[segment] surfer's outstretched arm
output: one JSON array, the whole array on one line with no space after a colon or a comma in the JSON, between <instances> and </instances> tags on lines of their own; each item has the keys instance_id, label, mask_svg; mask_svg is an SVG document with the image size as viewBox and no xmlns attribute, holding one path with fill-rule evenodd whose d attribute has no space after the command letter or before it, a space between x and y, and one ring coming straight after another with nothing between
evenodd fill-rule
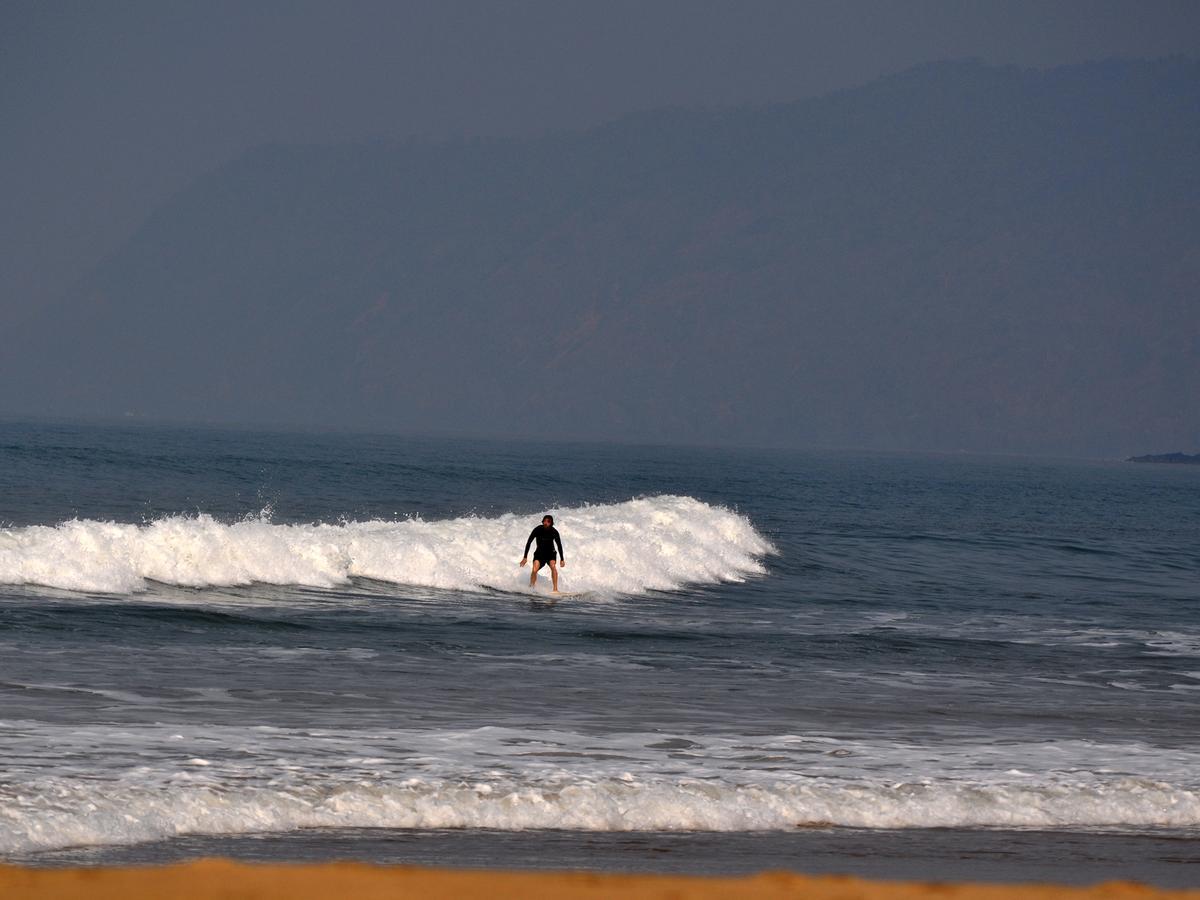
<instances>
[{"instance_id":1,"label":"surfer's outstretched arm","mask_svg":"<svg viewBox=\"0 0 1200 900\"><path fill-rule=\"evenodd\" d=\"M554 540L557 547L559 559L559 566L565 566L565 555L563 551L562 542L557 530L554 531Z\"/></svg>"},{"instance_id":2,"label":"surfer's outstretched arm","mask_svg":"<svg viewBox=\"0 0 1200 900\"><path fill-rule=\"evenodd\" d=\"M526 564L528 557L528 551L536 536L537 528L535 527L531 532L527 540L520 563L522 567Z\"/></svg>"}]
</instances>

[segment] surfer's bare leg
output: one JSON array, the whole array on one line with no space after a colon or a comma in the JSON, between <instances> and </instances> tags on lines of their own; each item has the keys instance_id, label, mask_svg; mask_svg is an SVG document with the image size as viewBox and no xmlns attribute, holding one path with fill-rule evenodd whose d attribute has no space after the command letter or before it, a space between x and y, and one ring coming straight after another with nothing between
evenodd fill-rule
<instances>
[{"instance_id":1,"label":"surfer's bare leg","mask_svg":"<svg viewBox=\"0 0 1200 900\"><path fill-rule=\"evenodd\" d=\"M534 587L536 585L539 568L541 567L542 563L535 559L531 565L530 587ZM556 574L555 579L556 581Z\"/></svg>"},{"instance_id":2,"label":"surfer's bare leg","mask_svg":"<svg viewBox=\"0 0 1200 900\"><path fill-rule=\"evenodd\" d=\"M554 592L558 593L558 569L556 560L549 560L548 563L551 571L552 583L552 588Z\"/></svg>"}]
</instances>

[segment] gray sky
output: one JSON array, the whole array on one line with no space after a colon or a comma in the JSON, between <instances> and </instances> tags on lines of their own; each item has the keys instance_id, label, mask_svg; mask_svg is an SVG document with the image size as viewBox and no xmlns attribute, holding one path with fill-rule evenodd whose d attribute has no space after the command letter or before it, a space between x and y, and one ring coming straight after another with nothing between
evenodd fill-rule
<instances>
[{"instance_id":1,"label":"gray sky","mask_svg":"<svg viewBox=\"0 0 1200 900\"><path fill-rule=\"evenodd\" d=\"M800 98L858 84L921 62L975 56L989 62L1044 66L1115 56L1142 57L1200 53L1200 4L1193 2L1114 2L1070 0L827 2L641 0L485 2L171 2L167 0L98 3L9 0L0 7L0 186L6 213L0 220L0 328L62 290L128 237L153 207L201 173L265 141L316 142L415 136L524 135L596 124L633 110L669 105L762 103Z\"/></svg>"}]
</instances>

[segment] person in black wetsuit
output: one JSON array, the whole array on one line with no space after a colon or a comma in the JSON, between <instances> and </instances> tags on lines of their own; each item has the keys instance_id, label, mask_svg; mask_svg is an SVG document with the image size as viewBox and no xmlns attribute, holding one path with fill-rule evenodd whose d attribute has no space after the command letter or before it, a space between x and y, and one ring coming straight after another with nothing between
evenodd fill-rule
<instances>
[{"instance_id":1,"label":"person in black wetsuit","mask_svg":"<svg viewBox=\"0 0 1200 900\"><path fill-rule=\"evenodd\" d=\"M565 556L558 531L554 528L552 515L545 515L542 520L542 524L532 530L526 543L520 564L523 568L528 563L528 553L530 545L536 541L536 546L531 570L530 583L531 588L536 585L539 569L544 565L549 564L554 592L558 593L558 565L565 566Z\"/></svg>"}]
</instances>

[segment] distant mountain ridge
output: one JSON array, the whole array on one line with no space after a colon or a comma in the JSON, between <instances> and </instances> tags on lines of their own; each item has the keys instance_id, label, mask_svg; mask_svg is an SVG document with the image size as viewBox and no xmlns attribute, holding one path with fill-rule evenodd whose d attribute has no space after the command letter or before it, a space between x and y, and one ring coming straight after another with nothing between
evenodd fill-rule
<instances>
[{"instance_id":1,"label":"distant mountain ridge","mask_svg":"<svg viewBox=\"0 0 1200 900\"><path fill-rule=\"evenodd\" d=\"M1200 63L1173 58L1155 62L1106 62L1037 72L965 62L930 65L816 100L760 108L643 112L590 131L535 139L262 148L199 179L160 207L135 236L58 305L1 343L0 411L332 425L390 430L667 441L1127 455L1141 445L1195 445L1200 430Z\"/></svg>"}]
</instances>

